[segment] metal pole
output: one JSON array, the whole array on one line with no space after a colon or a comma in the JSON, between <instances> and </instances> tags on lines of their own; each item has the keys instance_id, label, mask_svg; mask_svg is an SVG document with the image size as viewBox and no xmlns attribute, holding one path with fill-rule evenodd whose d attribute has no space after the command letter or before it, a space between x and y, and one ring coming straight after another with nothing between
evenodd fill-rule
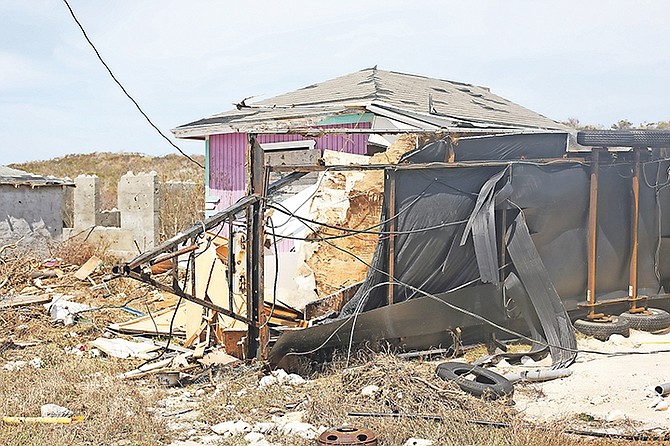
<instances>
[{"instance_id":1,"label":"metal pole","mask_svg":"<svg viewBox=\"0 0 670 446\"><path fill-rule=\"evenodd\" d=\"M387 263L388 261L388 290L387 301L388 305L392 305L394 302L394 287L395 265L395 232L397 225L395 218L396 212L396 172L390 169L386 171L385 180L385 190L388 191L388 200L387 213L389 221L388 229L389 235L389 241L388 245L389 249Z\"/></svg>"},{"instance_id":2,"label":"metal pole","mask_svg":"<svg viewBox=\"0 0 670 446\"><path fill-rule=\"evenodd\" d=\"M591 320L600 318L605 315L595 313L596 299L596 271L597 249L597 211L598 189L598 179L600 155L601 149L595 148L592 151L590 183L589 210L588 231L587 262L587 307L589 308L587 318Z\"/></svg>"}]
</instances>

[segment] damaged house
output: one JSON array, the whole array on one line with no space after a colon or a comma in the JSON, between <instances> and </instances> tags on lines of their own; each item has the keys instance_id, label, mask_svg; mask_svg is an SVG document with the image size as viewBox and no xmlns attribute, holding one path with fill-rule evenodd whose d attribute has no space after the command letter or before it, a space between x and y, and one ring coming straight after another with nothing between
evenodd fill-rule
<instances>
[{"instance_id":1,"label":"damaged house","mask_svg":"<svg viewBox=\"0 0 670 446\"><path fill-rule=\"evenodd\" d=\"M662 311L647 311L648 306L667 308L670 265L665 261L670 222L663 206L668 200L670 134L660 132L582 133L573 139L560 124L499 97L486 88L373 69L369 69L253 104L239 103L235 110L175 128L178 137L205 139L207 152L208 201L214 214L202 224L179 233L165 243L114 269L116 273L138 279L181 297L196 307L194 329L186 331L187 341L225 345L228 352L270 358L275 364L299 355L380 340L402 349L454 348L489 338L520 338L532 343L535 351L550 351L555 367L568 366L575 358L573 320L584 331L596 336L624 331L630 324L657 320ZM183 281L163 282L154 267L169 260L177 278L177 260L182 258L188 266Z\"/></svg>"},{"instance_id":2,"label":"damaged house","mask_svg":"<svg viewBox=\"0 0 670 446\"><path fill-rule=\"evenodd\" d=\"M75 185L69 180L37 175L0 165L0 243L7 244L18 242L26 246L31 246L44 249L49 241L61 239L63 230L63 206L67 189Z\"/></svg>"}]
</instances>

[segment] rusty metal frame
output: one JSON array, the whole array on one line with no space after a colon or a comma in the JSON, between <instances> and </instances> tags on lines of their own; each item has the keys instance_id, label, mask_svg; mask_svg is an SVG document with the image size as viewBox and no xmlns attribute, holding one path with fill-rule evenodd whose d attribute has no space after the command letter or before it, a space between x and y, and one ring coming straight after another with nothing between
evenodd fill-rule
<instances>
[{"instance_id":1,"label":"rusty metal frame","mask_svg":"<svg viewBox=\"0 0 670 446\"><path fill-rule=\"evenodd\" d=\"M259 329L258 315L264 307L258 300L262 294L256 293L251 294L253 302L249 308L256 309L255 315L248 312L239 315L232 306L232 299L229 299L229 308L214 304L206 295L204 299L196 296L196 292L194 247L198 239L209 230L226 224L232 236L233 220L244 213L252 216L246 223L247 239L252 247L250 264L253 260L257 266L259 245L262 249L262 223L260 226L261 236L257 238L258 217L262 215L262 200L260 196L253 193L244 197L232 206L176 235L160 245L141 254L131 261L114 266L113 273L115 277L128 277L150 285L162 291L171 293L212 311L239 321L251 328L249 332L253 334ZM170 272L171 286L157 280L150 275L150 266L161 261L175 258L184 254L189 254L189 265L191 284L190 292L185 291L180 285L177 274L177 262L174 261ZM235 259L233 247L229 240L228 252L229 270L229 279L234 271ZM257 336L253 338L249 337L249 352L254 354L248 358L256 357L258 350ZM262 260L260 268L254 268L251 275L252 283L262 277ZM234 292L232 281L229 281L229 293ZM188 247L179 249L179 245L188 242ZM206 336L211 335L207 331Z\"/></svg>"}]
</instances>

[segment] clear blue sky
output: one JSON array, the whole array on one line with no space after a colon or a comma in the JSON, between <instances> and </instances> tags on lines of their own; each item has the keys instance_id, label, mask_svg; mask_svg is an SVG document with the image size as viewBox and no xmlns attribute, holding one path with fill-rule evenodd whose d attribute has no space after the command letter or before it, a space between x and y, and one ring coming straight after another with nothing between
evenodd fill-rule
<instances>
[{"instance_id":1,"label":"clear blue sky","mask_svg":"<svg viewBox=\"0 0 670 446\"><path fill-rule=\"evenodd\" d=\"M488 86L498 94L559 121L575 116L585 123L608 125L622 118L637 123L670 120L670 54L668 50L670 1L512 1L331 1L183 1L161 0L93 1L71 0L72 6L105 59L129 91L165 132L176 126L232 108L230 104L252 94L264 98L371 66ZM0 0L0 164L96 151L134 151L163 155L174 150L151 129L104 71L59 0ZM188 153L203 153L202 143L179 141Z\"/></svg>"}]
</instances>

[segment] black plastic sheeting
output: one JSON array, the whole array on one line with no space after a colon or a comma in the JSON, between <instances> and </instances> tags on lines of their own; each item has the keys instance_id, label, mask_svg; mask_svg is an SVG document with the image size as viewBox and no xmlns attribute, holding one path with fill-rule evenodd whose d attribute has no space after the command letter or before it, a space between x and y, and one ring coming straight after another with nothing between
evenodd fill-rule
<instances>
[{"instance_id":1,"label":"black plastic sheeting","mask_svg":"<svg viewBox=\"0 0 670 446\"><path fill-rule=\"evenodd\" d=\"M448 313L456 316L460 308L480 314L483 308L496 309L490 325L511 323L522 316L526 323L526 333L539 344L549 344L554 367L563 367L574 361L575 337L566 309L573 312L586 298L587 270L587 226L589 206L590 163L536 163L517 159L508 163L449 168L429 165L419 169L398 169L394 172L396 187L394 304L437 296L448 303L452 292L461 304ZM604 155L600 169L597 237L598 245L596 294L599 300L628 296L633 162ZM670 262L662 262L670 253L670 211L664 211L663 203L670 202L670 166L667 160L644 162L640 190L638 291L640 295L658 294L670 281ZM456 160L527 158L563 157L567 138L560 134L461 139L456 147L449 141L439 141L409 153L401 162L412 164L442 162L456 154ZM334 327L361 314L387 306L389 237L381 237L366 279L354 297L343 308L339 319L320 326L319 330L331 334L327 341L332 342ZM298 350L318 347L323 340L306 330L300 335L280 336L279 345L296 341L290 349ZM396 321L371 319L379 330L368 327L368 340L381 339ZM451 330L462 315L444 321L445 329ZM433 314L426 314L426 326L434 325ZM479 292L486 283L490 284L487 293ZM388 220L387 205L381 219ZM403 331L397 326L392 333ZM502 244L504 232L507 243Z\"/></svg>"}]
</instances>

